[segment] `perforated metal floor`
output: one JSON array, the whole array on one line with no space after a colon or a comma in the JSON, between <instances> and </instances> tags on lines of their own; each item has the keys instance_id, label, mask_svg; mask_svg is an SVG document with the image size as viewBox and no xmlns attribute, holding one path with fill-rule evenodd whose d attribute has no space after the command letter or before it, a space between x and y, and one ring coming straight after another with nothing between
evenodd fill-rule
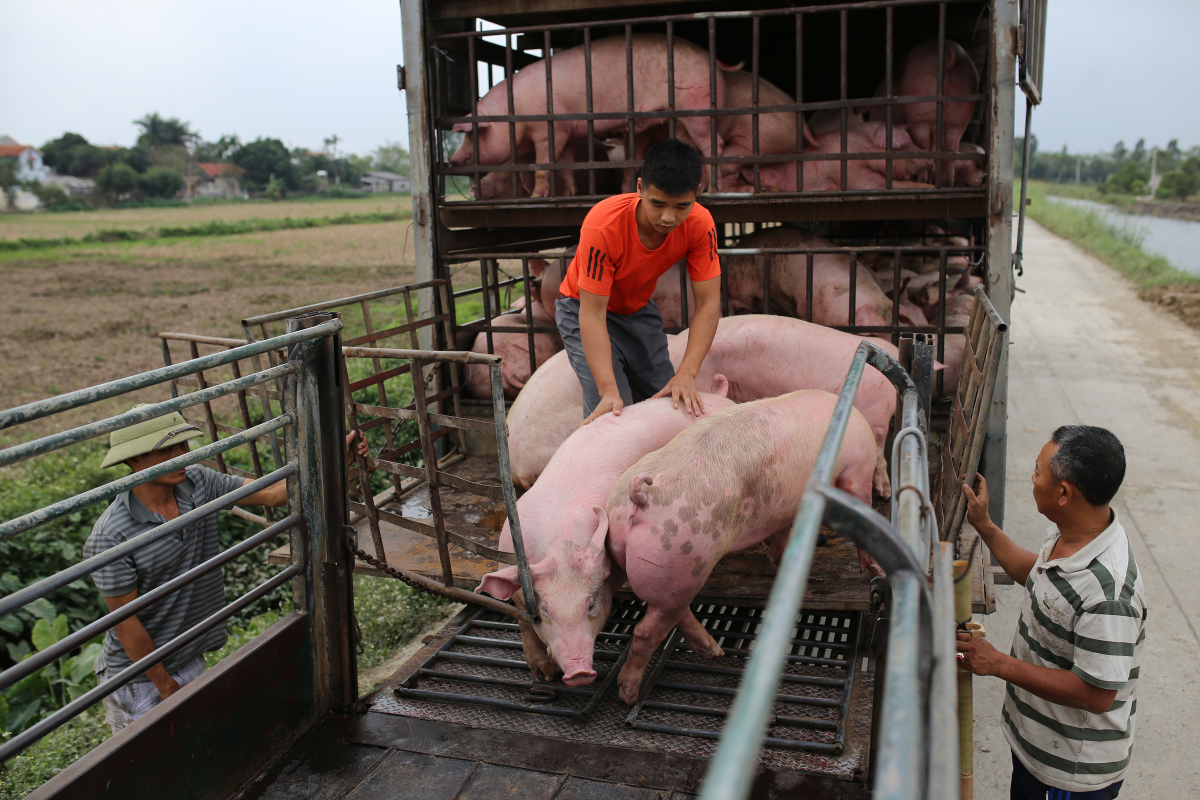
<instances>
[{"instance_id":1,"label":"perforated metal floor","mask_svg":"<svg viewBox=\"0 0 1200 800\"><path fill-rule=\"evenodd\" d=\"M518 626L493 611L473 615L393 693L382 693L372 706L373 711L451 723L703 758L711 758L761 623L760 609L698 602L692 608L726 653L708 661L692 651L677 633L673 633L650 661L640 703L632 709L620 702L612 685L623 661L634 626L646 607L635 598L617 599L612 616L596 643L597 683L579 689L534 681L523 659ZM823 774L846 780L861 779L869 744L874 677L858 654L859 612L800 612L767 743L759 759L765 767Z\"/></svg>"}]
</instances>

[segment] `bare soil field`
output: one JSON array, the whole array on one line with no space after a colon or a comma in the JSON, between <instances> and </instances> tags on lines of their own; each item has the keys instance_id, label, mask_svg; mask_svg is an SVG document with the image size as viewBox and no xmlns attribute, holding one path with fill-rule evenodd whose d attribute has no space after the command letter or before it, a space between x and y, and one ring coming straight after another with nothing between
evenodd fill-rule
<instances>
[{"instance_id":1,"label":"bare soil field","mask_svg":"<svg viewBox=\"0 0 1200 800\"><path fill-rule=\"evenodd\" d=\"M361 198L329 200L256 201L204 204L183 208L152 208L53 213L49 212L26 214L0 214L0 239L80 237L97 230L125 229L138 231L166 226L195 225L215 220L230 222L249 219L320 218L378 212L404 212L411 209L411 200L408 196L384 195Z\"/></svg>"},{"instance_id":2,"label":"bare soil field","mask_svg":"<svg viewBox=\"0 0 1200 800\"><path fill-rule=\"evenodd\" d=\"M0 258L4 282L0 305L8 321L0 335L0 409L145 371L163 365L158 331L176 331L242 338L240 320L244 317L412 282L413 246L406 222L338 226L243 235L60 248L33 253L22 259ZM112 406L99 404L57 424L77 424L122 410L133 401L129 397ZM11 442L50 432L34 423L12 432ZM143 391L140 401L162 400L167 389ZM347 206L340 200L334 209L341 214ZM175 219L174 224L193 222L194 218Z\"/></svg>"}]
</instances>

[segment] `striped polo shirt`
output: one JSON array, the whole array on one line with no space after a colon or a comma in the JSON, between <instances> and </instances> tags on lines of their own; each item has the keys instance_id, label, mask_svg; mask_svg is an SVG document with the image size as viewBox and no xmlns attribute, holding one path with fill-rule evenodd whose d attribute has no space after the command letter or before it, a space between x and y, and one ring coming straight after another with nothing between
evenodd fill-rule
<instances>
[{"instance_id":1,"label":"striped polo shirt","mask_svg":"<svg viewBox=\"0 0 1200 800\"><path fill-rule=\"evenodd\" d=\"M1052 703L1009 683L1003 711L1004 732L1014 753L1036 778L1048 785L1070 791L1098 790L1121 779L1130 761L1136 720L1136 690L1143 653L1145 610L1144 591L1129 540L1114 511L1111 525L1075 554L1065 558L1049 559L1061 532L1053 524L1026 582L1023 608L1010 655L1034 665L1071 671L1083 680L1098 687L1117 690L1115 701L1105 713L1097 714Z\"/></svg>"},{"instance_id":2,"label":"striped polo shirt","mask_svg":"<svg viewBox=\"0 0 1200 800\"><path fill-rule=\"evenodd\" d=\"M137 589L139 597L220 553L216 514L211 514L175 533L151 543L93 573L92 579L105 597L121 596ZM216 569L139 612L137 616L157 648L225 606L222 569ZM84 557L91 557L167 522L163 516L152 512L129 491L119 494L95 524L84 546ZM243 478L194 465L186 468L187 479L173 489L180 515L243 486ZM225 625L220 623L162 662L170 674L201 654L220 649L227 640ZM113 630L109 630L93 667L98 674L109 668L111 675L131 665L131 661ZM143 672L133 682L149 681Z\"/></svg>"}]
</instances>

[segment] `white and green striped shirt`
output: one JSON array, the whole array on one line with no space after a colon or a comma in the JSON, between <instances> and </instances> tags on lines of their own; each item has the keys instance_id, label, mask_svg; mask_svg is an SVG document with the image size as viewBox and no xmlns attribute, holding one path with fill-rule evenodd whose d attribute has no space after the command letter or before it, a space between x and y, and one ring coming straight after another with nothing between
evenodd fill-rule
<instances>
[{"instance_id":1,"label":"white and green striped shirt","mask_svg":"<svg viewBox=\"0 0 1200 800\"><path fill-rule=\"evenodd\" d=\"M1039 666L1070 670L1091 685L1118 691L1113 705L1102 715L1054 704L1009 683L1003 713L1005 734L1015 754L1034 776L1048 785L1070 791L1093 791L1120 780L1129 764L1135 728L1136 691L1143 651L1145 610L1143 586L1128 539L1114 512L1112 524L1091 542L1071 557L1048 560L1060 534L1053 524L1026 582L1024 602L1011 654L1018 659Z\"/></svg>"}]
</instances>

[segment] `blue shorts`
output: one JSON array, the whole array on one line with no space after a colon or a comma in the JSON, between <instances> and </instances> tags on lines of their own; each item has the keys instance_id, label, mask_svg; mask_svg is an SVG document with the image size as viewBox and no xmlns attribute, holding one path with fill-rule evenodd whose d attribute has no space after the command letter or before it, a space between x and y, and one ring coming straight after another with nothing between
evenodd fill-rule
<instances>
[{"instance_id":1,"label":"blue shorts","mask_svg":"<svg viewBox=\"0 0 1200 800\"><path fill-rule=\"evenodd\" d=\"M1071 791L1049 786L1034 777L1014 753L1012 754L1013 770L1010 786L1010 800L1110 800L1117 797L1124 781L1118 781L1103 788L1086 791Z\"/></svg>"}]
</instances>

